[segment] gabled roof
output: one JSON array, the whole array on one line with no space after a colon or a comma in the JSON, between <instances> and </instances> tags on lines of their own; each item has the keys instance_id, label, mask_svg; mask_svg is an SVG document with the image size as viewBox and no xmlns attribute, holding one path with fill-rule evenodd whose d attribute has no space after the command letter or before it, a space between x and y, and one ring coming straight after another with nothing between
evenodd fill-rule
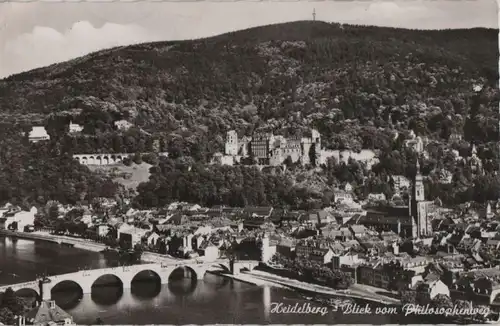
<instances>
[{"instance_id":1,"label":"gabled roof","mask_svg":"<svg viewBox=\"0 0 500 326\"><path fill-rule=\"evenodd\" d=\"M43 301L39 306L34 308L28 312L25 316L27 320L34 324L46 324L52 322L63 322L67 319L72 319L72 317L62 309L56 305L54 301Z\"/></svg>"}]
</instances>

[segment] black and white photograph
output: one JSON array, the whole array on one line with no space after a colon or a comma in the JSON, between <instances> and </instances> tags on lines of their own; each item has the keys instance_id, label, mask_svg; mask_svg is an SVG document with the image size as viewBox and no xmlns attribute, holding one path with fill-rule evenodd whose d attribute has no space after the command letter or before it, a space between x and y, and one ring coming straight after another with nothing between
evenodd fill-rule
<instances>
[{"instance_id":1,"label":"black and white photograph","mask_svg":"<svg viewBox=\"0 0 500 326\"><path fill-rule=\"evenodd\" d=\"M0 1L0 325L120 325L369 324L495 324L500 325L500 267L499 16L496 0L416 1L86 1Z\"/></svg>"}]
</instances>

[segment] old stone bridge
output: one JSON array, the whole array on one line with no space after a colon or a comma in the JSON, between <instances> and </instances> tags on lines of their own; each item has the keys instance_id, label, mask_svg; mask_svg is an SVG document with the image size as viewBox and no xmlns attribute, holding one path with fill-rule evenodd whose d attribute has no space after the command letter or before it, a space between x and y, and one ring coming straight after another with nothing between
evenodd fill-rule
<instances>
[{"instance_id":1,"label":"old stone bridge","mask_svg":"<svg viewBox=\"0 0 500 326\"><path fill-rule=\"evenodd\" d=\"M73 158L77 160L80 164L85 165L106 165L117 164L122 163L123 159L130 157L134 157L135 153L95 153L93 154L73 154ZM160 156L168 156L168 152L162 152L157 154Z\"/></svg>"},{"instance_id":2,"label":"old stone bridge","mask_svg":"<svg viewBox=\"0 0 500 326\"><path fill-rule=\"evenodd\" d=\"M220 259L212 262L198 261L183 261L168 263L162 263L144 264L89 270L84 270L72 273L53 276L47 276L44 281L38 280L16 284L0 286L0 293L11 287L14 292L26 289L30 289L34 291L44 300L50 300L53 288L62 282L69 281L78 284L84 294L91 294L93 286L99 278L110 275L119 279L124 289L131 288L132 282L137 275L142 272L147 271L154 273L160 280L162 284L167 284L173 271L182 268L187 268L195 275L197 279L202 279L207 271L224 271L239 274L241 270L252 270L258 265L258 261L244 261L232 262Z\"/></svg>"}]
</instances>

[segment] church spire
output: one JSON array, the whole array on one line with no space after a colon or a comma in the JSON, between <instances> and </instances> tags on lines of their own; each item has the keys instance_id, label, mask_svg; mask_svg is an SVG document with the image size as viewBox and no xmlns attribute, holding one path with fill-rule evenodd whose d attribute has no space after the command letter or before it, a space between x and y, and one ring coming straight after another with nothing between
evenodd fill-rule
<instances>
[{"instance_id":1,"label":"church spire","mask_svg":"<svg viewBox=\"0 0 500 326\"><path fill-rule=\"evenodd\" d=\"M420 164L418 159L417 157L416 166L416 174L419 175L420 173Z\"/></svg>"},{"instance_id":2,"label":"church spire","mask_svg":"<svg viewBox=\"0 0 500 326\"><path fill-rule=\"evenodd\" d=\"M471 149L472 155L472 156L476 156L477 154L477 150L475 144L472 145L472 151Z\"/></svg>"}]
</instances>

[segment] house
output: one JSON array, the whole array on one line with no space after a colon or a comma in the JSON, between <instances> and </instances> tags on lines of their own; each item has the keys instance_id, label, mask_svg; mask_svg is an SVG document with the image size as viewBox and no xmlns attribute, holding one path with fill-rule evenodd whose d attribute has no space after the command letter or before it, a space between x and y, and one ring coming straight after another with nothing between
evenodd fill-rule
<instances>
[{"instance_id":1,"label":"house","mask_svg":"<svg viewBox=\"0 0 500 326\"><path fill-rule=\"evenodd\" d=\"M362 263L366 261L360 257L358 253L352 253L345 252L347 253L339 254L335 254L332 258L332 268L335 269L339 269L343 266L351 266L351 267Z\"/></svg>"},{"instance_id":2,"label":"house","mask_svg":"<svg viewBox=\"0 0 500 326\"><path fill-rule=\"evenodd\" d=\"M50 325L64 325L68 326L72 325L76 325L73 321L72 316L56 305L55 301L51 300L49 301L42 301L39 306L36 307L27 312L25 315L20 318L19 323L20 326L31 325L37 325L41 326Z\"/></svg>"},{"instance_id":3,"label":"house","mask_svg":"<svg viewBox=\"0 0 500 326\"><path fill-rule=\"evenodd\" d=\"M356 278L358 283L380 288L388 289L389 285L389 275L384 271L382 263L380 259L379 261L366 263L357 266L356 271Z\"/></svg>"},{"instance_id":4,"label":"house","mask_svg":"<svg viewBox=\"0 0 500 326\"><path fill-rule=\"evenodd\" d=\"M295 251L295 241L291 238L286 238L282 237L276 246L276 252L288 258L290 258L294 257Z\"/></svg>"},{"instance_id":5,"label":"house","mask_svg":"<svg viewBox=\"0 0 500 326\"><path fill-rule=\"evenodd\" d=\"M155 232L151 232L151 233L147 235L146 241L148 245L156 245L160 237L160 235L159 234Z\"/></svg>"},{"instance_id":6,"label":"house","mask_svg":"<svg viewBox=\"0 0 500 326\"><path fill-rule=\"evenodd\" d=\"M213 232L214 231L212 227L213 226L208 225L204 225L197 228L193 235L207 235Z\"/></svg>"},{"instance_id":7,"label":"house","mask_svg":"<svg viewBox=\"0 0 500 326\"><path fill-rule=\"evenodd\" d=\"M29 141L35 143L41 141L45 141L50 140L50 137L47 132L44 126L34 126L30 132L28 137Z\"/></svg>"},{"instance_id":8,"label":"house","mask_svg":"<svg viewBox=\"0 0 500 326\"><path fill-rule=\"evenodd\" d=\"M114 124L117 129L120 130L126 131L127 130L133 126L134 125L126 120L117 120L119 121L115 121Z\"/></svg>"},{"instance_id":9,"label":"house","mask_svg":"<svg viewBox=\"0 0 500 326\"><path fill-rule=\"evenodd\" d=\"M69 126L69 132L70 134L79 133L83 130L83 127L81 125L77 124L73 124L71 120Z\"/></svg>"},{"instance_id":10,"label":"house","mask_svg":"<svg viewBox=\"0 0 500 326\"><path fill-rule=\"evenodd\" d=\"M363 225L357 224L353 225L352 224L349 228L353 235L353 236L357 238L364 237L367 235L369 230Z\"/></svg>"},{"instance_id":11,"label":"house","mask_svg":"<svg viewBox=\"0 0 500 326\"><path fill-rule=\"evenodd\" d=\"M193 240L194 236L190 232L186 231L181 231L179 232L175 232L170 238L167 243L169 250L169 254L185 257L188 253L193 252Z\"/></svg>"},{"instance_id":12,"label":"house","mask_svg":"<svg viewBox=\"0 0 500 326\"><path fill-rule=\"evenodd\" d=\"M23 232L27 226L31 226L34 225L35 216L38 212L37 208L33 206L29 211L21 211L13 213L4 214L4 217L6 217L5 224L5 228L20 232Z\"/></svg>"},{"instance_id":13,"label":"house","mask_svg":"<svg viewBox=\"0 0 500 326\"><path fill-rule=\"evenodd\" d=\"M243 214L249 217L255 217L266 218L264 219L270 218L271 215L273 210L273 207L245 207Z\"/></svg>"},{"instance_id":14,"label":"house","mask_svg":"<svg viewBox=\"0 0 500 326\"><path fill-rule=\"evenodd\" d=\"M394 191L395 193L399 193L402 192L402 191L410 188L410 180L404 176L400 175L393 175L392 177L391 175L391 180L394 185Z\"/></svg>"},{"instance_id":15,"label":"house","mask_svg":"<svg viewBox=\"0 0 500 326\"><path fill-rule=\"evenodd\" d=\"M109 225L103 224L102 224L97 227L97 232L100 237L106 237L110 229Z\"/></svg>"},{"instance_id":16,"label":"house","mask_svg":"<svg viewBox=\"0 0 500 326\"><path fill-rule=\"evenodd\" d=\"M142 239L146 234L148 230L137 228L132 226L132 227L127 228L125 229L121 229L118 234L118 238L120 243L129 248L133 248L136 244L141 243Z\"/></svg>"},{"instance_id":17,"label":"house","mask_svg":"<svg viewBox=\"0 0 500 326\"><path fill-rule=\"evenodd\" d=\"M381 193L370 193L367 198L370 201L386 201L386 197L385 194Z\"/></svg>"},{"instance_id":18,"label":"house","mask_svg":"<svg viewBox=\"0 0 500 326\"><path fill-rule=\"evenodd\" d=\"M321 264L325 264L330 263L334 255L334 252L331 247L331 243L323 239L314 239L312 240L308 239L303 241L296 245L295 250L297 258L301 258L317 262Z\"/></svg>"},{"instance_id":19,"label":"house","mask_svg":"<svg viewBox=\"0 0 500 326\"><path fill-rule=\"evenodd\" d=\"M326 224L330 223L335 220L330 213L325 210L321 210L317 212L317 217L319 225L320 224Z\"/></svg>"},{"instance_id":20,"label":"house","mask_svg":"<svg viewBox=\"0 0 500 326\"><path fill-rule=\"evenodd\" d=\"M353 198L352 194L342 190L338 190L334 192L334 202L337 203L344 203L349 204L354 202L354 198Z\"/></svg>"},{"instance_id":21,"label":"house","mask_svg":"<svg viewBox=\"0 0 500 326\"><path fill-rule=\"evenodd\" d=\"M198 252L202 252L199 254L203 254L204 260L207 261L214 261L218 259L219 257L219 248L215 245L209 240L203 243L200 247L198 251Z\"/></svg>"},{"instance_id":22,"label":"house","mask_svg":"<svg viewBox=\"0 0 500 326\"><path fill-rule=\"evenodd\" d=\"M185 224L189 222L189 218L185 215L183 214L177 213L170 217L169 222L171 224L177 225L181 225Z\"/></svg>"},{"instance_id":23,"label":"house","mask_svg":"<svg viewBox=\"0 0 500 326\"><path fill-rule=\"evenodd\" d=\"M311 252L308 256L309 260L316 262L322 265L323 265L331 263L331 262L334 255L333 249L329 248L325 250L315 250Z\"/></svg>"},{"instance_id":24,"label":"house","mask_svg":"<svg viewBox=\"0 0 500 326\"><path fill-rule=\"evenodd\" d=\"M448 286L442 281L434 276L430 277L428 277L422 282L417 284L417 288L418 287L422 290L426 291L428 295L431 300L435 298L438 294L444 295L450 297L450 291Z\"/></svg>"}]
</instances>

